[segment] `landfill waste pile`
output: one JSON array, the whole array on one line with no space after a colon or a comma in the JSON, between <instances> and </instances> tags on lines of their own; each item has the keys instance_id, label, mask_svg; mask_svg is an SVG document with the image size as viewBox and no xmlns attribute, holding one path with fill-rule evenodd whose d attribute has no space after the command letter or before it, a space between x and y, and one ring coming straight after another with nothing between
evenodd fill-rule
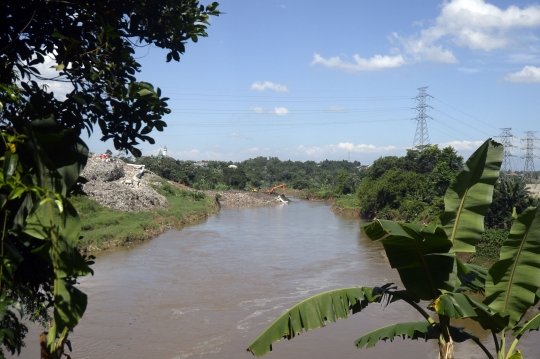
<instances>
[{"instance_id":1,"label":"landfill waste pile","mask_svg":"<svg viewBox=\"0 0 540 359\"><path fill-rule=\"evenodd\" d=\"M168 209L168 202L166 198L155 191L149 184L160 185L156 181L159 177L149 171L144 169L144 166L135 166L127 164L121 160L116 158L109 158L105 159L95 154L90 154L87 164L82 173L82 177L86 178L89 181L84 185L83 190L87 193L89 198L106 207L122 211L130 212L151 211L155 209Z\"/></svg>"}]
</instances>

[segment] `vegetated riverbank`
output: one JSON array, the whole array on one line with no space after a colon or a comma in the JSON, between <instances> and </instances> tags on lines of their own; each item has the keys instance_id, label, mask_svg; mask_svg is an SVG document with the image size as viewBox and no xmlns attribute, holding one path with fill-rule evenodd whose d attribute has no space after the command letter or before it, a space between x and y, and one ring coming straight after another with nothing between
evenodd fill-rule
<instances>
[{"instance_id":1,"label":"vegetated riverbank","mask_svg":"<svg viewBox=\"0 0 540 359\"><path fill-rule=\"evenodd\" d=\"M168 200L168 209L157 209L147 212L127 212L105 207L99 204L90 198L83 196L73 197L72 202L78 211L82 224L80 250L86 252L95 252L122 246L127 246L151 239L169 229L174 228L180 228L188 224L192 224L218 211L214 198L210 198L199 192L191 192L168 185L164 185L160 188L157 188L157 192L163 195Z\"/></svg>"},{"instance_id":2,"label":"vegetated riverbank","mask_svg":"<svg viewBox=\"0 0 540 359\"><path fill-rule=\"evenodd\" d=\"M83 188L89 196L73 196L72 201L80 216L82 227L79 249L84 252L95 252L117 247L126 246L151 239L169 229L182 227L196 222L218 211L220 207L233 207L271 205L279 203L277 195L244 191L208 191L204 193L162 178L140 166L134 166L117 159L104 161L92 154L82 174L88 181Z\"/></svg>"}]
</instances>

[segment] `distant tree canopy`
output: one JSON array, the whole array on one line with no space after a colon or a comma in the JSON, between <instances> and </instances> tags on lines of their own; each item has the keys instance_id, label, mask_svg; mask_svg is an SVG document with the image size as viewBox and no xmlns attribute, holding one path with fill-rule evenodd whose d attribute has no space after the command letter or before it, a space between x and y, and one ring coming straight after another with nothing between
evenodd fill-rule
<instances>
[{"instance_id":1,"label":"distant tree canopy","mask_svg":"<svg viewBox=\"0 0 540 359\"><path fill-rule=\"evenodd\" d=\"M167 157L163 158L151 157L142 157L137 159L137 163L146 165L148 169L165 178L200 189L230 188L239 189L250 189L262 186L270 187L280 183L286 183L288 188L300 189L321 188L338 189L339 194L353 193L360 181L360 173L356 164L346 161L323 161L318 164L313 161L302 162L298 161L282 161L275 157L259 157L239 162L207 161L205 166L197 166L191 161L182 161ZM238 168L228 168L233 164Z\"/></svg>"}]
</instances>

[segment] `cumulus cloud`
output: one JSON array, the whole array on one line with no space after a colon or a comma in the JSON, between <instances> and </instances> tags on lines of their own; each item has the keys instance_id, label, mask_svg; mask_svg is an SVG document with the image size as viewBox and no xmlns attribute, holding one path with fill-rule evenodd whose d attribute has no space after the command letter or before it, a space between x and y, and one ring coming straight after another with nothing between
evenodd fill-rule
<instances>
[{"instance_id":1,"label":"cumulus cloud","mask_svg":"<svg viewBox=\"0 0 540 359\"><path fill-rule=\"evenodd\" d=\"M261 92L268 90L272 90L278 92L289 92L289 90L285 85L277 84L267 81L263 82L265 83L260 82L256 82L251 85L251 90L253 90Z\"/></svg>"},{"instance_id":2,"label":"cumulus cloud","mask_svg":"<svg viewBox=\"0 0 540 359\"><path fill-rule=\"evenodd\" d=\"M524 83L540 83L540 67L529 66L525 66L522 70L517 72L508 74L504 79L509 82Z\"/></svg>"},{"instance_id":3,"label":"cumulus cloud","mask_svg":"<svg viewBox=\"0 0 540 359\"><path fill-rule=\"evenodd\" d=\"M441 13L436 19L434 25L421 31L419 35L406 38L402 38L394 34L401 42L405 52L420 61L430 61L444 63L457 63L458 61L450 50L444 48L436 43L444 38L450 39L455 45L476 50L490 51L507 47L516 42L514 30L540 27L540 5L534 4L524 8L520 8L516 6L510 6L506 9L502 9L483 0L452 0L443 3Z\"/></svg>"},{"instance_id":4,"label":"cumulus cloud","mask_svg":"<svg viewBox=\"0 0 540 359\"><path fill-rule=\"evenodd\" d=\"M310 156L315 155L319 155L337 153L345 153L349 152L358 153L382 153L392 151L398 149L394 146L386 146L378 147L374 145L370 144L355 144L348 142L342 142L337 144L330 144L319 146L306 147L302 145L298 146L298 149L303 152Z\"/></svg>"},{"instance_id":5,"label":"cumulus cloud","mask_svg":"<svg viewBox=\"0 0 540 359\"><path fill-rule=\"evenodd\" d=\"M314 58L310 65L320 64L327 67L341 69L346 71L355 72L378 71L389 68L399 67L405 64L405 60L401 55L391 56L376 55L368 59L362 58L358 55L353 55L354 62L343 61L339 56L326 59L315 52Z\"/></svg>"},{"instance_id":6,"label":"cumulus cloud","mask_svg":"<svg viewBox=\"0 0 540 359\"><path fill-rule=\"evenodd\" d=\"M73 90L73 86L68 82L54 81L51 80L49 81L39 81L39 85L46 85L48 88L48 90L54 92L55 97L60 100L64 100L66 94L71 92ZM53 66L57 65L56 61L51 57L47 56L43 59L45 60L43 64L39 64L34 66L40 73L40 76L44 78L51 79L56 77L60 74Z\"/></svg>"},{"instance_id":7,"label":"cumulus cloud","mask_svg":"<svg viewBox=\"0 0 540 359\"><path fill-rule=\"evenodd\" d=\"M513 5L504 10L483 0L454 0L443 4L441 13L436 20L436 25L423 31L423 37L435 40L445 35L450 35L453 42L460 46L487 51L508 46L513 40L510 33L513 29L535 28L540 26L540 5L534 4L524 8L520 8Z\"/></svg>"},{"instance_id":8,"label":"cumulus cloud","mask_svg":"<svg viewBox=\"0 0 540 359\"><path fill-rule=\"evenodd\" d=\"M429 41L421 37L402 38L398 35L394 33L394 37L398 39L401 42L404 52L411 56L416 61L429 61L437 63L457 63L459 62L450 50L444 49L440 46L434 45Z\"/></svg>"},{"instance_id":9,"label":"cumulus cloud","mask_svg":"<svg viewBox=\"0 0 540 359\"><path fill-rule=\"evenodd\" d=\"M250 111L251 110L258 114L271 114L279 116L284 116L290 113L290 112L287 108L283 107L276 107L272 110L267 109L262 107L250 107Z\"/></svg>"},{"instance_id":10,"label":"cumulus cloud","mask_svg":"<svg viewBox=\"0 0 540 359\"><path fill-rule=\"evenodd\" d=\"M489 3L484 0L445 0L441 6L441 12L434 21L426 22L431 24L412 36L403 36L393 32L388 38L400 45L392 50L392 56L376 55L368 59L355 55L353 61L346 61L337 56L326 59L316 53L310 65L319 64L332 68L337 68L348 71L375 71L402 66L407 63L426 61L447 64L455 64L460 62L449 47L454 46L487 52L517 45L529 45L538 41L536 37L526 32L540 27L540 5L536 4L520 7L513 5L503 8ZM412 26L424 26L424 21L416 21ZM526 56L532 57L528 54L522 54L521 57ZM529 51L534 52L530 45ZM538 60L536 54L534 58Z\"/></svg>"},{"instance_id":11,"label":"cumulus cloud","mask_svg":"<svg viewBox=\"0 0 540 359\"><path fill-rule=\"evenodd\" d=\"M289 110L287 108L281 107L275 107L274 109L274 113L279 116L284 116L288 114L289 114Z\"/></svg>"}]
</instances>

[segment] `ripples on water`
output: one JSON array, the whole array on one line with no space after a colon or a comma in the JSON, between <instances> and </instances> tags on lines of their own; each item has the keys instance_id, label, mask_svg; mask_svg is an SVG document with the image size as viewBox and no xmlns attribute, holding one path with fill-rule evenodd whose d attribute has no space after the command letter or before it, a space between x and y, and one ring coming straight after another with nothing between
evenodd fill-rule
<instances>
[{"instance_id":1,"label":"ripples on water","mask_svg":"<svg viewBox=\"0 0 540 359\"><path fill-rule=\"evenodd\" d=\"M127 250L101 254L96 260L94 277L81 279L81 289L89 294L89 306L82 321L70 337L74 349L73 358L251 358L245 349L264 329L284 311L307 297L323 291L343 287L360 285L371 286L400 281L384 259L381 246L362 237L358 220L343 218L331 212L328 204L297 201L288 205L238 209L226 209L204 222L180 231L170 231L151 241ZM375 305L358 314L322 329L304 334L290 342L277 342L268 358L329 358L337 355L341 358L436 358L436 344L398 340L393 343L380 343L373 349L357 350L353 344L354 340L371 330L400 321L414 321L423 319L408 307L398 303L386 308ZM35 358L39 355L36 336L38 331L33 331L27 343L32 346L23 351L22 358ZM456 357L483 358L483 354L474 347L461 346Z\"/></svg>"}]
</instances>

